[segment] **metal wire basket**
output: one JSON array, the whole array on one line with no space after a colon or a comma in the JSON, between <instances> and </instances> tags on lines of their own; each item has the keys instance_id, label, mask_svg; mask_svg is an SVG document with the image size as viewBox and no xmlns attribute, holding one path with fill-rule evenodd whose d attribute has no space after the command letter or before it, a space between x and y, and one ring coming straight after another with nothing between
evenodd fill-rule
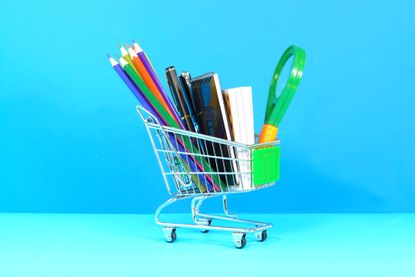
<instances>
[{"instance_id":1,"label":"metal wire basket","mask_svg":"<svg viewBox=\"0 0 415 277\"><path fill-rule=\"evenodd\" d=\"M267 236L266 229L270 228L273 224L240 219L228 212L226 194L247 192L262 189L274 185L279 177L279 141L252 145L247 145L214 137L161 125L157 118L141 106L137 106L137 110L145 125L165 182L167 191L172 197L158 208L155 215L156 223L163 226L164 236L167 242L173 242L176 238L176 228L190 228L199 229L204 232L215 230L232 231L234 246L242 249L246 244L245 233L250 232L256 233L257 240L264 241ZM159 219L161 211L167 206L178 200L192 198L192 203L191 207L194 224L163 222ZM199 212L203 200L220 195L223 197L223 208L225 216L209 214L203 214ZM212 225L212 219L248 224L254 226L244 228Z\"/></svg>"}]
</instances>

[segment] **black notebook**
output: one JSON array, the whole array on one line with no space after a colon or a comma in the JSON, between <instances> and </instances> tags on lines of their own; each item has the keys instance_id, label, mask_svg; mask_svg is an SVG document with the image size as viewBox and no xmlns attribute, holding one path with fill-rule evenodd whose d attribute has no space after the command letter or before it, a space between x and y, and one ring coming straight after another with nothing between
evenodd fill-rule
<instances>
[{"instance_id":1,"label":"black notebook","mask_svg":"<svg viewBox=\"0 0 415 277\"><path fill-rule=\"evenodd\" d=\"M218 75L214 73L207 73L203 75L195 78L191 79L192 98L194 102L197 124L198 124L200 133L216 137L227 140L232 140L229 126L229 122L224 103L222 92L220 87ZM220 156L227 158L236 158L232 148L224 146L218 143L207 142L206 146L201 146L204 148L208 155L217 157ZM234 172L233 170L235 162L228 159L220 159L210 158L209 161L211 166L219 173L229 173ZM221 179L231 185L235 185L235 177L229 174L220 174Z\"/></svg>"}]
</instances>

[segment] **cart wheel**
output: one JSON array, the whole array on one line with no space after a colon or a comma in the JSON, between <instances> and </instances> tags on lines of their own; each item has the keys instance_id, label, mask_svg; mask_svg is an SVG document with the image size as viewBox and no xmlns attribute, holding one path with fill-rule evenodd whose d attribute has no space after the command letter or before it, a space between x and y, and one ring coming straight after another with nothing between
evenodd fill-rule
<instances>
[{"instance_id":1,"label":"cart wheel","mask_svg":"<svg viewBox=\"0 0 415 277\"><path fill-rule=\"evenodd\" d=\"M163 228L164 237L166 242L171 243L172 243L176 240L177 236L176 233L176 229L174 228Z\"/></svg>"},{"instance_id":2,"label":"cart wheel","mask_svg":"<svg viewBox=\"0 0 415 277\"><path fill-rule=\"evenodd\" d=\"M246 239L246 234L244 233L233 233L233 241L234 245L237 249L241 249L245 247L247 242Z\"/></svg>"},{"instance_id":3,"label":"cart wheel","mask_svg":"<svg viewBox=\"0 0 415 277\"><path fill-rule=\"evenodd\" d=\"M201 231L200 229L201 233L207 233L210 231L207 229L201 229ZM212 221L212 219L208 219L207 222L207 226L210 226Z\"/></svg>"},{"instance_id":4,"label":"cart wheel","mask_svg":"<svg viewBox=\"0 0 415 277\"><path fill-rule=\"evenodd\" d=\"M267 238L267 230L262 230L264 231L258 232L255 234L257 241L262 242L266 240Z\"/></svg>"}]
</instances>

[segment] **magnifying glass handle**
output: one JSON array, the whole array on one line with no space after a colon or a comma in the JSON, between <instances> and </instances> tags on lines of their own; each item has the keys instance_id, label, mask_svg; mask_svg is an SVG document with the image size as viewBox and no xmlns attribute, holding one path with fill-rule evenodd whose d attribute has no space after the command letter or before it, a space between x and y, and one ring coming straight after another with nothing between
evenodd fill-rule
<instances>
[{"instance_id":1,"label":"magnifying glass handle","mask_svg":"<svg viewBox=\"0 0 415 277\"><path fill-rule=\"evenodd\" d=\"M271 124L264 124L260 133L259 138L259 143L268 142L274 141L277 135L278 131L278 127Z\"/></svg>"}]
</instances>

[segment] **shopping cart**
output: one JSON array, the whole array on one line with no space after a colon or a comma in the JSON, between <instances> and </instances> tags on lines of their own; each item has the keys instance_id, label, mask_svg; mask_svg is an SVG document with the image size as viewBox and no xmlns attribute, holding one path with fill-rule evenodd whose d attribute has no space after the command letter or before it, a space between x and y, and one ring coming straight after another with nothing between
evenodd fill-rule
<instances>
[{"instance_id":1,"label":"shopping cart","mask_svg":"<svg viewBox=\"0 0 415 277\"><path fill-rule=\"evenodd\" d=\"M273 186L279 178L279 141L251 145L247 145L214 137L161 125L157 118L141 106L137 106L137 110L145 124L166 185L167 190L171 197L166 202L159 206L155 213L155 220L158 225L163 226L164 239L168 242L174 242L176 238L176 228L187 228L198 229L205 233L211 230L231 231L235 248L243 248L246 244L246 233L254 233L257 241L265 241L267 237L267 229L273 227L271 223L240 219L235 215L228 212L227 194L238 193L253 191ZM161 221L159 216L165 208L177 201L191 198L191 212L194 223L177 223ZM223 216L212 214L201 213L200 209L204 200L221 195L223 199ZM220 225L212 224L217 221L224 221L236 224L236 226ZM246 227L235 227L242 225Z\"/></svg>"}]
</instances>

